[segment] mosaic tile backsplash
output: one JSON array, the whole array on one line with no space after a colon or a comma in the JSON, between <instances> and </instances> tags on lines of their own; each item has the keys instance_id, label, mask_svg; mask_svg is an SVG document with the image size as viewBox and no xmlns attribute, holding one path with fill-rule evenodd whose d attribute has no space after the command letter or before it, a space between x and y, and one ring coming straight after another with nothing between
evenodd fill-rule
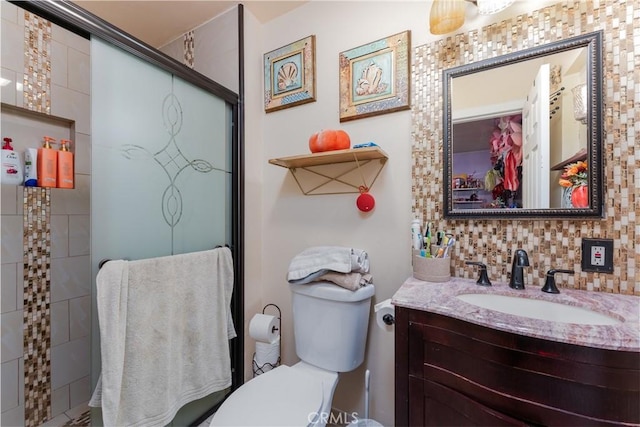
<instances>
[{"instance_id":1,"label":"mosaic tile backsplash","mask_svg":"<svg viewBox=\"0 0 640 427\"><path fill-rule=\"evenodd\" d=\"M533 286L543 286L545 272L551 268L575 269L576 274L560 281L561 286L587 290L640 295L640 221L636 218L640 201L640 146L636 141L640 119L640 92L636 89L640 84L640 41L637 36L640 25L640 2L631 0L573 1L560 3L531 13L415 48L412 68L412 143L412 208L415 216L423 221L434 221L438 229L452 232L459 238L452 259L452 275L460 277L475 277L476 272L464 264L465 260L479 260L487 263L490 279L507 281L513 251L521 247L528 252L531 265L527 272L526 281ZM497 56L598 30L603 30L604 57L603 72L604 78L603 139L605 219L583 220L444 220L443 215L443 122L442 73L443 69ZM614 274L582 272L580 266L582 237L614 239Z\"/></svg>"}]
</instances>

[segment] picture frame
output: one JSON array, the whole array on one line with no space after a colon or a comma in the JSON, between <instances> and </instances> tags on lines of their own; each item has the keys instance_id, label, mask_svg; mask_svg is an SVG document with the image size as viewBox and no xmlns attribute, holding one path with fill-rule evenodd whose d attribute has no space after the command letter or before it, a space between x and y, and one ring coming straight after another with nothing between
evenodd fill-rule
<instances>
[{"instance_id":1,"label":"picture frame","mask_svg":"<svg viewBox=\"0 0 640 427\"><path fill-rule=\"evenodd\" d=\"M340 115L340 122L358 119L403 110L410 109L410 58L409 54L410 40L410 31L408 30L343 52L339 53Z\"/></svg>"},{"instance_id":2,"label":"picture frame","mask_svg":"<svg viewBox=\"0 0 640 427\"><path fill-rule=\"evenodd\" d=\"M315 34L304 38L264 54L264 103L266 113L316 101L315 62Z\"/></svg>"}]
</instances>

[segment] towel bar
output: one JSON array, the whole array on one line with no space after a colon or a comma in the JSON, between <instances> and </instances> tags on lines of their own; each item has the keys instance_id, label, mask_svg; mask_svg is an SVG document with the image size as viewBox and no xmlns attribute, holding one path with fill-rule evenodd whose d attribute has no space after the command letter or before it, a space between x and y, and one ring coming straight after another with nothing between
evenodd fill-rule
<instances>
[{"instance_id":1,"label":"towel bar","mask_svg":"<svg viewBox=\"0 0 640 427\"><path fill-rule=\"evenodd\" d=\"M112 261L112 259L105 258L100 261L98 265L98 266L99 271L107 262ZM233 250L233 247L228 244L223 244L225 245L218 245L213 248L215 249L223 247L226 247L232 250Z\"/></svg>"}]
</instances>

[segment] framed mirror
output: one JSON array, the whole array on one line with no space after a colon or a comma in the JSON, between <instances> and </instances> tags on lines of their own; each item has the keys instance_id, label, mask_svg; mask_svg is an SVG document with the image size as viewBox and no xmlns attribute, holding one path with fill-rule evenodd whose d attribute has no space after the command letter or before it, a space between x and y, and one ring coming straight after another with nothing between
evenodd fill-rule
<instances>
[{"instance_id":1,"label":"framed mirror","mask_svg":"<svg viewBox=\"0 0 640 427\"><path fill-rule=\"evenodd\" d=\"M443 72L444 134L444 217L449 218L478 218L601 217L603 213L602 123L602 33L595 32L493 58L448 69Z\"/></svg>"}]
</instances>

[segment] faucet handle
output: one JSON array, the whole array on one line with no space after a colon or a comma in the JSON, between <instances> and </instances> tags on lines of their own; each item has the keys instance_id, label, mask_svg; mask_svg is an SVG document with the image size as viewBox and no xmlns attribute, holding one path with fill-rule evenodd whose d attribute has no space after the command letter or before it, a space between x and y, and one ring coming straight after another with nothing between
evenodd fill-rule
<instances>
[{"instance_id":1,"label":"faucet handle","mask_svg":"<svg viewBox=\"0 0 640 427\"><path fill-rule=\"evenodd\" d=\"M574 274L575 272L573 270L561 269L551 269L547 271L545 283L542 289L543 292L556 294L560 293L556 285L555 280L555 274L558 273Z\"/></svg>"},{"instance_id":2,"label":"faucet handle","mask_svg":"<svg viewBox=\"0 0 640 427\"><path fill-rule=\"evenodd\" d=\"M464 262L468 265L474 265L479 266L480 275L477 281L476 282L477 285L484 286L492 286L492 285L488 277L487 268L485 264L480 262L470 261L468 261Z\"/></svg>"}]
</instances>

